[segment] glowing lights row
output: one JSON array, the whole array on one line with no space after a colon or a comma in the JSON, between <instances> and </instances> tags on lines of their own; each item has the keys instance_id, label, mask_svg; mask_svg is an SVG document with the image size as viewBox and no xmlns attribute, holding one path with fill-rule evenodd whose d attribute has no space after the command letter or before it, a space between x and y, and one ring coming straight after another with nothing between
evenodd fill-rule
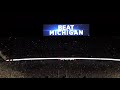
<instances>
[{"instance_id":1,"label":"glowing lights row","mask_svg":"<svg viewBox=\"0 0 120 90\"><path fill-rule=\"evenodd\" d=\"M120 61L120 59L106 58L23 58L21 59L15 59L5 60L8 61L28 61L31 60L29 61L34 60L98 60L111 61Z\"/></svg>"}]
</instances>

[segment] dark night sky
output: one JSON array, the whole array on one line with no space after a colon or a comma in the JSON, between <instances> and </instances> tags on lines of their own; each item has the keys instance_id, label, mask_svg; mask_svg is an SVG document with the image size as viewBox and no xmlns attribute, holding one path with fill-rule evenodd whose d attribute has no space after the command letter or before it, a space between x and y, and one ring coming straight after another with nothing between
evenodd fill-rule
<instances>
[{"instance_id":1,"label":"dark night sky","mask_svg":"<svg viewBox=\"0 0 120 90\"><path fill-rule=\"evenodd\" d=\"M2 12L0 19L1 25L0 29L1 37L12 36L10 35L22 37L24 36L42 37L42 25L45 24L49 24L56 23L54 24L64 23L62 24L69 23L78 23L76 24L83 23L81 24L85 23L90 24L90 28L91 36L111 36L120 35L119 29L120 29L119 25L120 17L119 18L120 14L117 12Z\"/></svg>"}]
</instances>

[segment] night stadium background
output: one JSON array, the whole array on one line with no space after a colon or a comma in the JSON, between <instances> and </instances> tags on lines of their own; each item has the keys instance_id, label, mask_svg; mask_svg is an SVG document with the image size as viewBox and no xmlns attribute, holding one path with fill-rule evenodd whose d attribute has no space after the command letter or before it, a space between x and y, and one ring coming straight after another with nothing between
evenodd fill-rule
<instances>
[{"instance_id":1,"label":"night stadium background","mask_svg":"<svg viewBox=\"0 0 120 90\"><path fill-rule=\"evenodd\" d=\"M120 27L119 23L116 22L120 20L118 13L114 13L110 12L108 13L94 12L92 13L86 12L75 15L71 15L70 13L67 13L63 15L59 13L48 13L42 12L40 13L31 12L27 13L10 13L12 14L5 13L1 14L0 41L0 51L2 51L2 53L6 55L10 58L25 58L56 57L85 57L92 58L90 57L101 58L114 58L119 59L120 57L120 33L119 31ZM34 61L29 61L9 62L5 62L1 57L0 60L0 68L1 74L0 72L0 77L11 78L9 77L15 78L13 77L32 78L86 78L96 78L94 77L101 78L113 78L120 77L120 62L115 61L95 61L85 60L63 61L58 60ZM47 37L43 36L43 25L46 24L62 24L60 23L65 24L90 24L90 36L68 36L56 37L58 36L52 37Z\"/></svg>"}]
</instances>

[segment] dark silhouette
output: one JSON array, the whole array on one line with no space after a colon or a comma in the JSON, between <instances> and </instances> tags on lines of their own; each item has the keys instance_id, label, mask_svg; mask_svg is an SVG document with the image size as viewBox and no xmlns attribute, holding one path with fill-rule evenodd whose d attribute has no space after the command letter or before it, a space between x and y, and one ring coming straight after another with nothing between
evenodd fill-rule
<instances>
[{"instance_id":1,"label":"dark silhouette","mask_svg":"<svg viewBox=\"0 0 120 90\"><path fill-rule=\"evenodd\" d=\"M82 77L85 78L86 78L86 76Z\"/></svg>"},{"instance_id":2,"label":"dark silhouette","mask_svg":"<svg viewBox=\"0 0 120 90\"><path fill-rule=\"evenodd\" d=\"M45 78L48 78L48 76L45 76Z\"/></svg>"},{"instance_id":3,"label":"dark silhouette","mask_svg":"<svg viewBox=\"0 0 120 90\"><path fill-rule=\"evenodd\" d=\"M66 76L61 77L64 78L66 78Z\"/></svg>"}]
</instances>

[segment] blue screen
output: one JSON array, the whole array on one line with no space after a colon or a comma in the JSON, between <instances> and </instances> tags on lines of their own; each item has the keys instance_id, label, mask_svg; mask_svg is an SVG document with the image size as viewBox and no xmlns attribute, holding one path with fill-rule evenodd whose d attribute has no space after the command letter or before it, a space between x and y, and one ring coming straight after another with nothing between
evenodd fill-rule
<instances>
[{"instance_id":1,"label":"blue screen","mask_svg":"<svg viewBox=\"0 0 120 90\"><path fill-rule=\"evenodd\" d=\"M43 25L43 35L46 36L89 36L89 24L47 24Z\"/></svg>"}]
</instances>

